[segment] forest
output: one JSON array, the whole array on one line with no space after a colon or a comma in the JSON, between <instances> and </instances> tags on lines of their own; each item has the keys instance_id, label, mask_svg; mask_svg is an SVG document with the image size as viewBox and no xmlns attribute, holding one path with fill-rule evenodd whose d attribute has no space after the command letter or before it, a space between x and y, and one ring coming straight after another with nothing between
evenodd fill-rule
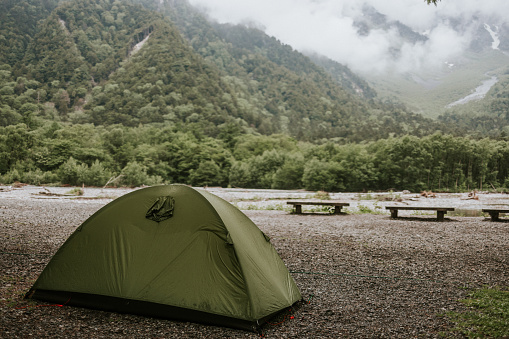
<instances>
[{"instance_id":1,"label":"forest","mask_svg":"<svg viewBox=\"0 0 509 339\"><path fill-rule=\"evenodd\" d=\"M497 85L483 107L489 116L463 115L454 111L434 121L410 111L402 104L377 99L376 93L367 83L344 66L317 56L309 58L255 28L212 23L184 0L164 1L77 0L64 2L56 0L6 0L0 4L0 184L9 184L17 181L29 184L46 185L132 186L179 183L201 186L349 191L388 190L435 191L496 190L509 188L509 147L506 140L508 85L506 80Z\"/></svg>"},{"instance_id":2,"label":"forest","mask_svg":"<svg viewBox=\"0 0 509 339\"><path fill-rule=\"evenodd\" d=\"M135 186L168 183L182 183L198 186L322 190L327 191L426 190L455 192L470 190L506 190L509 186L509 145L508 141L485 138L477 140L438 133L423 137L410 136L394 137L369 142L340 144L329 141L322 143L304 142L283 134L266 136L242 133L234 124L224 126L216 139L205 135L201 130L192 127L159 125L130 127L115 125L106 127L89 124L71 126L55 122L47 122L34 129L21 124L0 127L0 182L7 184L17 181L30 184L59 184L101 186Z\"/></svg>"}]
</instances>

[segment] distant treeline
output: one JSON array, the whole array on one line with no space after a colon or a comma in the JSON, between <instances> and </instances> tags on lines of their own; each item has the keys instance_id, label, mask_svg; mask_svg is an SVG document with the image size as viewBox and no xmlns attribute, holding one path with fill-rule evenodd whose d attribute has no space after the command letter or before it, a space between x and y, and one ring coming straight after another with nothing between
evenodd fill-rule
<instances>
[{"instance_id":1,"label":"distant treeline","mask_svg":"<svg viewBox=\"0 0 509 339\"><path fill-rule=\"evenodd\" d=\"M199 186L213 186L254 188L299 189L334 191L403 190L462 191L476 189L488 190L509 188L509 142L490 139L475 140L471 138L437 134L420 138L412 136L392 138L357 144L338 144L331 141L321 144L297 141L286 135L265 136L245 134L235 125L224 125L216 138L206 136L198 129L193 130L187 126L156 125L132 127L121 126L67 125L55 122L47 122L33 130L23 124L0 127L0 183L9 184L16 181L32 184L60 184L98 186L130 186L181 183Z\"/></svg>"}]
</instances>

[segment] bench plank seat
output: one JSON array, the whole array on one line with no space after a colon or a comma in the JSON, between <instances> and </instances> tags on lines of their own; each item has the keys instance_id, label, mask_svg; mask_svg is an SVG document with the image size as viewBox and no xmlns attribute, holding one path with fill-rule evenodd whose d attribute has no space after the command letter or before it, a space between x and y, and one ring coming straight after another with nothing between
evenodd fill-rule
<instances>
[{"instance_id":1,"label":"bench plank seat","mask_svg":"<svg viewBox=\"0 0 509 339\"><path fill-rule=\"evenodd\" d=\"M432 210L437 211L437 220L439 221L443 221L444 219L445 214L449 211L453 211L456 209L452 207L442 207L420 206L386 206L385 208L389 210L390 210L392 219L393 218L397 218L398 214L398 210Z\"/></svg>"},{"instance_id":2,"label":"bench plank seat","mask_svg":"<svg viewBox=\"0 0 509 339\"><path fill-rule=\"evenodd\" d=\"M346 206L350 206L350 204L345 202L340 201L336 201L330 200L331 201L321 200L309 200L303 201L305 200L301 201L287 201L288 206L289 205L294 205L296 214L302 214L302 206L305 205L331 206L334 206L334 214L340 214L341 212L342 207Z\"/></svg>"},{"instance_id":3,"label":"bench plank seat","mask_svg":"<svg viewBox=\"0 0 509 339\"><path fill-rule=\"evenodd\" d=\"M500 217L500 213L509 213L509 209L491 208L486 208L481 210L484 212L489 213L492 221L498 221L500 220L499 215Z\"/></svg>"}]
</instances>

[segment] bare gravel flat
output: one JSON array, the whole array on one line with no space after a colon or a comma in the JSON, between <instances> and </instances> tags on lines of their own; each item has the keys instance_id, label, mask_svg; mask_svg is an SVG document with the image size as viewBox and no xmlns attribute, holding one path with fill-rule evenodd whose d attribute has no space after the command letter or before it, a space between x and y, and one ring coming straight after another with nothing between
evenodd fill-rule
<instances>
[{"instance_id":1,"label":"bare gravel flat","mask_svg":"<svg viewBox=\"0 0 509 339\"><path fill-rule=\"evenodd\" d=\"M487 286L509 286L509 221L493 222L483 217L449 217L438 223L433 215L410 215L394 220L387 215L360 214L322 215L313 214L295 215L284 211L254 210L244 212L268 235L292 274L306 302L289 317L276 319L264 328L263 337L271 338L436 338L453 326L444 315L449 311L467 310L458 300L466 297L472 289ZM73 231L92 214L111 200L41 199L35 197L15 198L0 194L0 338L59 337L119 338L259 338L259 334L225 328L98 311L67 306L59 307L22 299L51 257Z\"/></svg>"}]
</instances>

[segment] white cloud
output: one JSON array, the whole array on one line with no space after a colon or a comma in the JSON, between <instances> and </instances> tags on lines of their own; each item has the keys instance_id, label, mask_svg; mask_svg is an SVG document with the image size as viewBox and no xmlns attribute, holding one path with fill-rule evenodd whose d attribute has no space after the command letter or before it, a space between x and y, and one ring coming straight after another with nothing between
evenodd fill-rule
<instances>
[{"instance_id":1,"label":"white cloud","mask_svg":"<svg viewBox=\"0 0 509 339\"><path fill-rule=\"evenodd\" d=\"M428 5L422 0L388 0L384 1L370 0L361 1L357 0L242 0L190 0L191 3L207 9L211 17L221 22L237 23L254 22L265 28L266 33L301 51L312 50L349 66L354 70L359 71L409 70L441 64L462 52L468 44L468 33L458 33L443 24L443 18L449 16L459 16L470 17L475 14L496 15L500 13L509 13L509 0L443 0L436 6ZM368 36L359 35L353 24L353 17L361 16L361 10L364 3L368 3L391 20L397 20L419 32L429 31L427 42L407 43L400 40L394 31L388 33L380 30L371 30ZM396 47L402 51L397 59L390 52Z\"/></svg>"},{"instance_id":2,"label":"white cloud","mask_svg":"<svg viewBox=\"0 0 509 339\"><path fill-rule=\"evenodd\" d=\"M509 11L509 2L504 0L484 0L480 1L476 0L443 0L438 7L438 13L445 15L452 16L460 14L464 16L471 16L477 14L481 14L491 16L497 16L502 18L506 18Z\"/></svg>"},{"instance_id":3,"label":"white cloud","mask_svg":"<svg viewBox=\"0 0 509 339\"><path fill-rule=\"evenodd\" d=\"M440 67L447 60L452 56L459 55L467 46L470 39L466 36L462 36L450 28L444 25L438 25L428 34L429 41L413 44L405 43L401 48L401 57L398 61L398 69L401 71L409 71L417 69Z\"/></svg>"}]
</instances>

